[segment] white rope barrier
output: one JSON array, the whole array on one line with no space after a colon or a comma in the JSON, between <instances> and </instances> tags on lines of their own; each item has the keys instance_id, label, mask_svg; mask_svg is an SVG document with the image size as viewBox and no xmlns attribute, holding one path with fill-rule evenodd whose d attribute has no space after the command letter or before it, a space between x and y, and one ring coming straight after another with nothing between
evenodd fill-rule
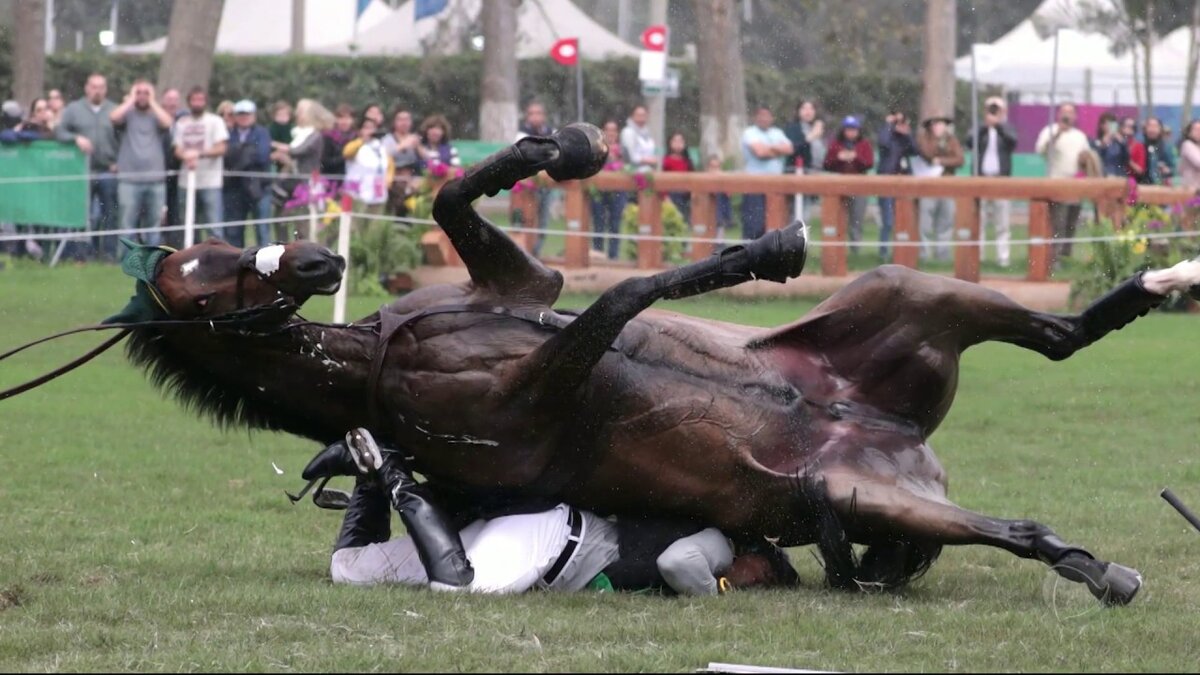
<instances>
[{"instance_id":1,"label":"white rope barrier","mask_svg":"<svg viewBox=\"0 0 1200 675\"><path fill-rule=\"evenodd\" d=\"M748 239L690 237L631 233L607 233L566 230L542 230L537 228L500 226L503 231L513 233L543 234L548 237L554 236L596 238L604 240L673 242L682 243L704 243L730 245L749 243ZM31 232L0 236L0 243L29 240L67 240L94 237L139 235L186 230L186 225L134 229L97 230L72 230L68 232L42 233ZM1068 238L1040 238L1014 239L1009 242L1012 246L1102 242L1188 238L1200 238L1200 231L1179 231L1137 235L1121 234L1102 236L1080 236ZM879 242L874 240L855 242L812 239L808 244L813 248L843 248L872 246L881 243L897 247L919 247L927 243L954 247L994 245L995 240L979 239L962 239L940 242L903 241ZM196 223L194 227L215 230L220 228L306 221L311 220L308 213L287 216L208 223ZM360 212L318 214L319 219L345 215L353 219L382 221L402 225L437 225L435 220L392 216Z\"/></svg>"}]
</instances>

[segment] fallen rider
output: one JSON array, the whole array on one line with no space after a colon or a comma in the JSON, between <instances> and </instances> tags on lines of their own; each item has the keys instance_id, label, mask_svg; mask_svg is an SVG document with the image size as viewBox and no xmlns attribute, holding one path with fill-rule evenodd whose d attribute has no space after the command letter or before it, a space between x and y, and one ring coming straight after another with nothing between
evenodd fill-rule
<instances>
[{"instance_id":1,"label":"fallen rider","mask_svg":"<svg viewBox=\"0 0 1200 675\"><path fill-rule=\"evenodd\" d=\"M484 593L518 593L533 589L560 591L599 590L656 590L683 595L713 595L728 589L795 584L796 576L784 552L764 541L735 555L730 541L718 529L662 520L610 520L565 504L531 503L504 506L491 513L460 509L454 518L436 502L427 484L417 484L398 453L381 449L365 429L355 429L342 441L326 448L304 469L305 480L352 474L357 478L331 558L330 571L333 582L360 585L391 583ZM390 507L397 510L410 534L395 539L390 537Z\"/></svg>"}]
</instances>

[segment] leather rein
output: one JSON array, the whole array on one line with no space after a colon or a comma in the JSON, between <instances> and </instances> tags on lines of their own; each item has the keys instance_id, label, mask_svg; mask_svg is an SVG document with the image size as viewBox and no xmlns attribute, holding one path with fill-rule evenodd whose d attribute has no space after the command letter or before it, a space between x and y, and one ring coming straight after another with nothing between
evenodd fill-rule
<instances>
[{"instance_id":1,"label":"leather rein","mask_svg":"<svg viewBox=\"0 0 1200 675\"><path fill-rule=\"evenodd\" d=\"M157 305L167 318L133 322L95 324L68 330L37 339L0 354L0 362L30 348L59 338L82 333L109 330L121 331L84 354L50 371L21 384L0 391L0 401L10 398L43 385L87 363L117 344L135 329L140 327L193 326L205 326L213 330L227 327L244 331L265 316L277 312L294 313L298 306L293 302L282 298L271 304L248 308L244 308L244 282L247 272L252 272L269 285L275 287L268 276L260 272L255 265L255 257L261 246L245 250L239 258L237 266L236 293L236 309L226 314L208 319L172 319L161 292L154 283L139 280L147 289ZM276 330L260 333L266 335L309 325L330 326L335 325L306 321L283 325Z\"/></svg>"}]
</instances>

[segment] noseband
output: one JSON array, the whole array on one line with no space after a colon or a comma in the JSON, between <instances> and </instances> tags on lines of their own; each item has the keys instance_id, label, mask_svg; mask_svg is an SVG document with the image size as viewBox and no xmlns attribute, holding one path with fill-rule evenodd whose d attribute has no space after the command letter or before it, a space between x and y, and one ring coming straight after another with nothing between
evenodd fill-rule
<instances>
[{"instance_id":1,"label":"noseband","mask_svg":"<svg viewBox=\"0 0 1200 675\"><path fill-rule=\"evenodd\" d=\"M253 330L257 324L274 323L271 319L277 316L294 314L299 307L270 278L277 267L265 273L257 259L259 251L270 246L260 246L243 252L238 259L236 283L236 310L210 319L176 319L172 317L163 293L156 283L158 257L144 269L135 269L123 265L123 269L137 280L139 295L144 291L152 305L152 311L166 318L148 318L129 321L114 321L73 329L35 340L0 354L1 361L34 346L62 337L80 333L113 329L122 331L83 355L55 369L22 384L0 391L0 401L35 388L71 371L88 362L118 343L134 329L147 326L207 326L210 330L229 329L241 332L254 332L265 336L316 322L305 321L280 327L273 331ZM244 301L244 285L247 272L253 272L261 280L275 289L279 297L271 303L247 308ZM175 250L164 247L154 247L168 254ZM270 261L269 255L264 264Z\"/></svg>"}]
</instances>

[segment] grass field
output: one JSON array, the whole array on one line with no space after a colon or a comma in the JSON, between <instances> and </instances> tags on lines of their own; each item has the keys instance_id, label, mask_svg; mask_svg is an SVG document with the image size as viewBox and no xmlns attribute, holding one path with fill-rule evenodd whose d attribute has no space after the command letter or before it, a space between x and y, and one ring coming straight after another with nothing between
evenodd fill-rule
<instances>
[{"instance_id":1,"label":"grass field","mask_svg":"<svg viewBox=\"0 0 1200 675\"><path fill-rule=\"evenodd\" d=\"M821 589L818 567L806 549L792 551L806 585L792 592L746 593L703 600L605 595L450 598L411 588L336 588L326 580L327 559L340 516L284 500L314 445L283 435L218 430L160 397L116 350L61 380L0 405L0 612L0 670L323 670L601 670L688 671L714 661L839 670L1195 670L1200 668L1200 538L1156 496L1167 485L1200 509L1200 455L1195 444L1200 396L1200 323L1190 317L1152 315L1060 365L1009 346L987 344L965 355L957 405L933 441L951 477L952 496L966 507L996 515L1042 519L1069 540L1144 572L1147 585L1131 607L1103 611L1078 587L1058 586L1042 565L987 548L948 549L928 575L901 593L858 597ZM54 331L98 320L124 305L133 285L113 267L49 269L10 265L0 272L0 350ZM810 306L796 301L734 304L724 299L676 303L685 312L766 326L792 320ZM0 387L26 380L99 341L87 335L58 342L0 366ZM353 299L356 316L375 309L376 299ZM314 301L309 317L327 318L330 304Z\"/></svg>"}]
</instances>

